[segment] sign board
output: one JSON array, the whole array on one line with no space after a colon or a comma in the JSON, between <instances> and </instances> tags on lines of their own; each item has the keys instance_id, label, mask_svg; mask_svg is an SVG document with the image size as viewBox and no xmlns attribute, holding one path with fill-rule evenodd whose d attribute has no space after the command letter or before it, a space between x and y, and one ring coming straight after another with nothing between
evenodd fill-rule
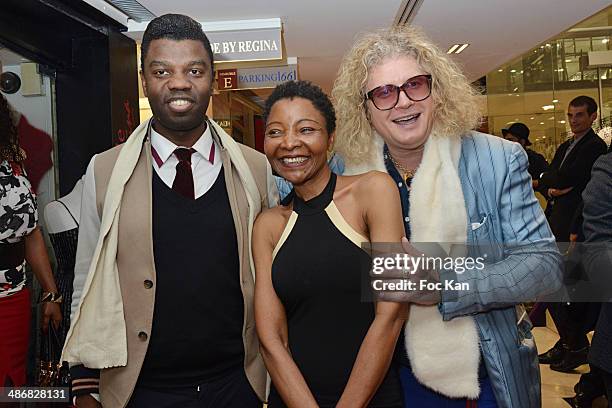
<instances>
[{"instance_id":1,"label":"sign board","mask_svg":"<svg viewBox=\"0 0 612 408\"><path fill-rule=\"evenodd\" d=\"M237 74L237 69L227 69L225 70L219 70L217 73L218 90L224 90L235 89L238 87Z\"/></svg>"},{"instance_id":2,"label":"sign board","mask_svg":"<svg viewBox=\"0 0 612 408\"><path fill-rule=\"evenodd\" d=\"M298 80L297 65L293 64L291 65L274 67L252 68L237 69L237 83L235 88L223 88L219 78L219 90L240 89L273 88L282 83L292 80ZM222 71L218 71L220 76Z\"/></svg>"},{"instance_id":3,"label":"sign board","mask_svg":"<svg viewBox=\"0 0 612 408\"><path fill-rule=\"evenodd\" d=\"M266 28L262 29L256 29L233 31L211 31L206 33L210 41L215 62L243 61L262 60L277 60L282 58L281 28Z\"/></svg>"},{"instance_id":4,"label":"sign board","mask_svg":"<svg viewBox=\"0 0 612 408\"><path fill-rule=\"evenodd\" d=\"M608 67L612 66L612 50L605 51L588 51L588 64L589 68L600 67Z\"/></svg>"},{"instance_id":5,"label":"sign board","mask_svg":"<svg viewBox=\"0 0 612 408\"><path fill-rule=\"evenodd\" d=\"M279 60L283 58L282 43L282 23L280 18L202 22L200 23L210 42L215 62L229 62L263 60ZM128 22L128 36L140 43L148 21L137 22L131 19Z\"/></svg>"}]
</instances>

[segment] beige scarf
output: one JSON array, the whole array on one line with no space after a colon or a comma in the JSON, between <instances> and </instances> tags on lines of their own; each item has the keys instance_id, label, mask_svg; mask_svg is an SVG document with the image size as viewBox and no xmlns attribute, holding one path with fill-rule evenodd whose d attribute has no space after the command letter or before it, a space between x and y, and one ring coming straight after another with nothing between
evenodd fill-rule
<instances>
[{"instance_id":1,"label":"beige scarf","mask_svg":"<svg viewBox=\"0 0 612 408\"><path fill-rule=\"evenodd\" d=\"M433 390L451 398L477 398L480 392L478 373L480 357L479 339L475 321L471 316L458 317L444 322L437 306L427 306L411 305L409 318L405 328L405 345L413 372L418 381ZM410 219L411 241L417 243L426 243L431 242L465 244L467 240L467 214L458 169L461 150L461 139L457 137L444 137L431 135L426 143L421 164L412 182L410 197ZM374 169L386 172L382 151L383 142L379 135L375 135L375 150L377 155L375 162L347 168L346 174L356 174ZM443 245L445 251L453 256L466 256L456 250L466 248L462 245L453 246Z\"/></svg>"},{"instance_id":2,"label":"beige scarf","mask_svg":"<svg viewBox=\"0 0 612 408\"><path fill-rule=\"evenodd\" d=\"M123 303L116 260L117 250L120 208L125 185L130 178L141 154L150 121L145 121L133 132L123 146L119 154L108 184L98 240L78 308L68 333L61 360L71 363L83 363L87 368L99 369L127 365L127 349L126 326L123 309ZM252 224L261 207L261 198L254 179L238 145L226 132L213 121L207 121L216 132L244 186L249 206L248 238L250 247L252 236ZM254 271L253 262L251 257L251 270Z\"/></svg>"}]
</instances>

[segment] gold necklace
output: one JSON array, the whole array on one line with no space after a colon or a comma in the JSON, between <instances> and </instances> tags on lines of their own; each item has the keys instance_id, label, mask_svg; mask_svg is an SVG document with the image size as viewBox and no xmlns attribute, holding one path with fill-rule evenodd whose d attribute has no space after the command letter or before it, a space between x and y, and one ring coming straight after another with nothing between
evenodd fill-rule
<instances>
[{"instance_id":1,"label":"gold necklace","mask_svg":"<svg viewBox=\"0 0 612 408\"><path fill-rule=\"evenodd\" d=\"M403 179L406 181L413 178L418 169L418 167L414 169L410 170L405 168L405 167L395 160L393 156L389 153L389 156L396 169L399 170L402 174Z\"/></svg>"}]
</instances>

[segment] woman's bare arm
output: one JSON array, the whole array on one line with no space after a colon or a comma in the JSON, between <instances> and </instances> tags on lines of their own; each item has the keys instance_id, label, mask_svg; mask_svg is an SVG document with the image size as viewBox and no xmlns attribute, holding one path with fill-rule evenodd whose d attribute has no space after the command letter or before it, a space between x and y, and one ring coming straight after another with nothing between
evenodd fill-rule
<instances>
[{"instance_id":1,"label":"woman's bare arm","mask_svg":"<svg viewBox=\"0 0 612 408\"><path fill-rule=\"evenodd\" d=\"M281 229L285 226L282 217L270 210L261 214L256 221L253 234L253 254L256 272L255 295L255 317L257 332L259 337L261 352L266 366L276 389L287 406L291 408L312 408L318 406L301 373L292 358L288 349L288 333L286 316L284 308L273 287L271 277L272 255L275 244L272 231Z\"/></svg>"}]
</instances>

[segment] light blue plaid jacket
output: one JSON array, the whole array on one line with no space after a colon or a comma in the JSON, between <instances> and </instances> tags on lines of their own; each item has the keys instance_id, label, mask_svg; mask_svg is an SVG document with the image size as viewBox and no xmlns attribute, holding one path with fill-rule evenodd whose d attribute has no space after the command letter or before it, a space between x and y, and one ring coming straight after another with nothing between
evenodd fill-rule
<instances>
[{"instance_id":1,"label":"light blue plaid jacket","mask_svg":"<svg viewBox=\"0 0 612 408\"><path fill-rule=\"evenodd\" d=\"M468 218L467 243L475 248L478 242L498 244L497 249L489 252L484 271L473 270L457 275L458 282L469 282L471 290L462 293L456 301L446 301L443 291L440 309L445 320L464 315L473 315L479 332L481 352L499 408L541 408L541 385L537 351L531 331L531 323L526 316L521 319L514 302L498 299L534 299L559 289L562 281L562 260L544 214L533 192L526 153L519 144L506 141L500 138L476 132L463 136L459 172Z\"/></svg>"}]
</instances>

